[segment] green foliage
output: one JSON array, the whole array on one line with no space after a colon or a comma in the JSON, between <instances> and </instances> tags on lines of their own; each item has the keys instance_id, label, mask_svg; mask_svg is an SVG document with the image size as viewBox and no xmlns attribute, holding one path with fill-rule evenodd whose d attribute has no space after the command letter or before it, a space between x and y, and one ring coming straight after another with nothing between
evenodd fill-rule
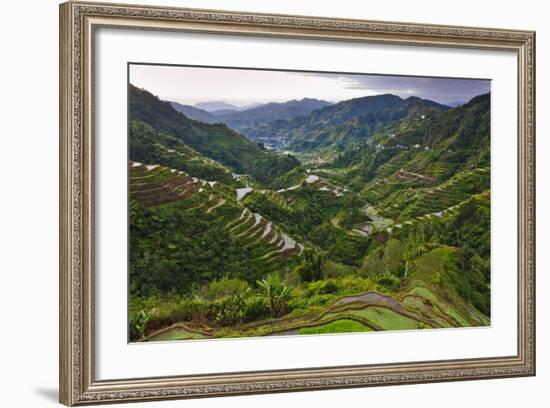
<instances>
[{"instance_id":1,"label":"green foliage","mask_svg":"<svg viewBox=\"0 0 550 408\"><path fill-rule=\"evenodd\" d=\"M151 315L145 310L141 310L136 314L130 315L130 336L133 338L141 338L145 335L147 328L148 324L151 319Z\"/></svg>"},{"instance_id":2,"label":"green foliage","mask_svg":"<svg viewBox=\"0 0 550 408\"><path fill-rule=\"evenodd\" d=\"M326 259L322 266L323 276L326 278L336 278L341 277L355 273L353 267L336 262L330 259Z\"/></svg>"},{"instance_id":3,"label":"green foliage","mask_svg":"<svg viewBox=\"0 0 550 408\"><path fill-rule=\"evenodd\" d=\"M283 189L302 184L302 182L307 178L307 174L302 166L298 166L293 169L276 178L271 182L270 187L275 190Z\"/></svg>"},{"instance_id":4,"label":"green foliage","mask_svg":"<svg viewBox=\"0 0 550 408\"><path fill-rule=\"evenodd\" d=\"M236 296L242 296L246 294L250 289L248 283L241 279L224 277L221 279L212 281L207 284L205 288L201 291L204 296L208 299L214 300L218 298L224 298Z\"/></svg>"},{"instance_id":5,"label":"green foliage","mask_svg":"<svg viewBox=\"0 0 550 408\"><path fill-rule=\"evenodd\" d=\"M339 288L337 283L333 280L322 280L320 281L312 282L306 285L304 289L306 295L325 294L333 294L338 292Z\"/></svg>"},{"instance_id":6,"label":"green foliage","mask_svg":"<svg viewBox=\"0 0 550 408\"><path fill-rule=\"evenodd\" d=\"M237 293L230 296L224 297L217 302L215 320L219 325L225 326L237 324L243 322L245 315L245 294Z\"/></svg>"},{"instance_id":7,"label":"green foliage","mask_svg":"<svg viewBox=\"0 0 550 408\"><path fill-rule=\"evenodd\" d=\"M403 242L397 239L389 239L384 245L377 248L366 257L359 271L362 276L378 277L385 275L393 274L397 276L402 276L405 263L406 253L407 247Z\"/></svg>"},{"instance_id":8,"label":"green foliage","mask_svg":"<svg viewBox=\"0 0 550 408\"><path fill-rule=\"evenodd\" d=\"M291 297L291 289L285 285L284 281L278 273L274 273L269 275L265 278L257 281L257 284L262 291L263 295L267 301L270 314L273 317L280 317L286 312L289 298Z\"/></svg>"},{"instance_id":9,"label":"green foliage","mask_svg":"<svg viewBox=\"0 0 550 408\"><path fill-rule=\"evenodd\" d=\"M245 299L244 308L244 321L248 322L269 318L270 314L269 306L264 297L258 296L251 296Z\"/></svg>"},{"instance_id":10,"label":"green foliage","mask_svg":"<svg viewBox=\"0 0 550 408\"><path fill-rule=\"evenodd\" d=\"M330 255L336 260L345 264L352 265L357 265L366 253L369 248L371 241L367 238L356 236L352 236L345 234L347 235L341 235L336 241L330 251Z\"/></svg>"},{"instance_id":11,"label":"green foliage","mask_svg":"<svg viewBox=\"0 0 550 408\"><path fill-rule=\"evenodd\" d=\"M385 265L387 272L397 275L401 275L401 270L403 267L403 263L405 256L406 249L406 245L402 242L396 239L391 239L384 245L384 257Z\"/></svg>"},{"instance_id":12,"label":"green foliage","mask_svg":"<svg viewBox=\"0 0 550 408\"><path fill-rule=\"evenodd\" d=\"M298 266L295 270L300 278L301 282L309 282L319 280L323 278L322 267L323 260L321 255L317 254L309 248L304 251L304 263Z\"/></svg>"},{"instance_id":13,"label":"green foliage","mask_svg":"<svg viewBox=\"0 0 550 408\"><path fill-rule=\"evenodd\" d=\"M130 125L130 158L136 162L145 163L161 164L170 168L183 171L187 173L203 179L221 181L227 184L233 184L233 179L229 170L225 167L208 159L193 149L183 144L173 136L159 132L151 126L139 120L131 120Z\"/></svg>"},{"instance_id":14,"label":"green foliage","mask_svg":"<svg viewBox=\"0 0 550 408\"><path fill-rule=\"evenodd\" d=\"M490 316L490 202L488 194L480 194L474 196L450 214L440 219L434 219L419 224L399 233L403 235L408 234L409 240L420 254L426 251L426 241L458 249L448 255L452 258L452 267L447 268L447 273L443 273L444 269L440 266L430 268L440 272L429 279L432 284L436 284L456 290L460 296L473 305L486 316ZM434 254L446 254L450 251L444 248L430 252Z\"/></svg>"},{"instance_id":15,"label":"green foliage","mask_svg":"<svg viewBox=\"0 0 550 408\"><path fill-rule=\"evenodd\" d=\"M300 189L285 192L283 196L287 201L274 201L270 195L258 193L254 194L248 194L243 201L249 208L255 212L262 214L283 228L294 236L299 237L307 238L311 229L319 225L328 220L337 213L341 207L342 202L334 200L334 195L330 193L319 191L308 185L304 185ZM288 200L293 204L288 206Z\"/></svg>"},{"instance_id":16,"label":"green foliage","mask_svg":"<svg viewBox=\"0 0 550 408\"><path fill-rule=\"evenodd\" d=\"M346 210L344 210L341 218L340 223L341 227L347 230L351 229L355 224L363 222L370 220L361 209L356 207Z\"/></svg>"},{"instance_id":17,"label":"green foliage","mask_svg":"<svg viewBox=\"0 0 550 408\"><path fill-rule=\"evenodd\" d=\"M376 282L388 291L392 292L396 292L399 290L400 286L400 279L392 275L386 275L376 279Z\"/></svg>"},{"instance_id":18,"label":"green foliage","mask_svg":"<svg viewBox=\"0 0 550 408\"><path fill-rule=\"evenodd\" d=\"M253 247L247 245L228 230L223 220L212 222L212 216L203 211L188 211L184 200L153 208L143 208L131 199L130 206L130 269L131 293L140 296L148 296L158 293L166 293L172 290L188 294L194 286L201 285L226 277L240 279L252 284L263 277L264 262L255 256ZM241 211L237 209L236 216Z\"/></svg>"}]
</instances>

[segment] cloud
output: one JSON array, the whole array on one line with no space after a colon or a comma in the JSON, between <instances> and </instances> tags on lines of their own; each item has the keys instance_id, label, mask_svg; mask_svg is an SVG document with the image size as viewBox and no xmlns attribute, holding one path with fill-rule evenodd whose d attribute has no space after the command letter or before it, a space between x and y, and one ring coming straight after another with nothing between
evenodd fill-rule
<instances>
[{"instance_id":1,"label":"cloud","mask_svg":"<svg viewBox=\"0 0 550 408\"><path fill-rule=\"evenodd\" d=\"M334 102L371 95L390 93L403 97L416 96L442 103L465 102L478 95L490 91L490 81L486 80L379 75L263 70L228 68L151 65L147 64L131 64L130 69L130 83L146 89L164 99L187 104L210 101L224 101L240 106L256 103L280 102L307 97L327 100Z\"/></svg>"},{"instance_id":2,"label":"cloud","mask_svg":"<svg viewBox=\"0 0 550 408\"><path fill-rule=\"evenodd\" d=\"M318 74L303 74L306 75L316 75L340 81L345 89L365 91L370 94L392 93L402 97L417 96L426 99L431 99L443 103L449 103L459 101L467 101L476 96L490 91L491 84L490 80L480 79L446 78L382 75L342 74L320 73Z\"/></svg>"}]
</instances>

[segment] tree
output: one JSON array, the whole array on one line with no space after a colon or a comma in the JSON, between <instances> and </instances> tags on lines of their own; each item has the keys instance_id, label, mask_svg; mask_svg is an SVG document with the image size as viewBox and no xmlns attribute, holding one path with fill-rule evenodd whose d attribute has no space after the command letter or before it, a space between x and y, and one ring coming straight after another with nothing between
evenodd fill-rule
<instances>
[{"instance_id":1,"label":"tree","mask_svg":"<svg viewBox=\"0 0 550 408\"><path fill-rule=\"evenodd\" d=\"M301 282L310 282L319 280L323 278L322 273L322 267L323 261L322 256L316 253L310 249L305 249L304 254L305 262L299 266L294 270L299 274Z\"/></svg>"},{"instance_id":2,"label":"tree","mask_svg":"<svg viewBox=\"0 0 550 408\"><path fill-rule=\"evenodd\" d=\"M371 278L378 277L385 273L384 256L382 248L378 248L366 257L359 271L361 275Z\"/></svg>"},{"instance_id":3,"label":"tree","mask_svg":"<svg viewBox=\"0 0 550 408\"><path fill-rule=\"evenodd\" d=\"M399 269L400 269L403 263L403 259L406 251L406 247L404 243L399 240L395 239L390 239L386 244L384 250L384 259L387 271L393 274L399 273Z\"/></svg>"}]
</instances>

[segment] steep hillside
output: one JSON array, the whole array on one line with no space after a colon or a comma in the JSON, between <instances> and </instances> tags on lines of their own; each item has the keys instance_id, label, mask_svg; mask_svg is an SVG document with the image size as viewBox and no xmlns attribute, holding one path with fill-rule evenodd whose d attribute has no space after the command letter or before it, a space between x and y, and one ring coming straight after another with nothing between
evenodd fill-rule
<instances>
[{"instance_id":1,"label":"steep hillside","mask_svg":"<svg viewBox=\"0 0 550 408\"><path fill-rule=\"evenodd\" d=\"M249 209L241 203L238 189L228 187L223 184L194 177L182 171L158 165L146 165L132 161L129 166L130 179L130 215L131 219L130 242L132 249L130 256L130 273L133 291L142 295L175 290L181 293L187 293L196 285L224 277L239 278L252 283L270 271L290 266L298 262L304 249L303 245L290 237L276 223Z\"/></svg>"},{"instance_id":2,"label":"steep hillside","mask_svg":"<svg viewBox=\"0 0 550 408\"><path fill-rule=\"evenodd\" d=\"M386 182L394 180L389 176L399 179L395 182L400 185L409 183L412 187L431 185L438 181L447 180L458 172L476 167L488 167L490 163L490 93L473 98L468 104L445 111L437 111L419 116L408 117L395 124L385 127L372 137L365 145L347 151L336 160L332 167L344 169L349 183L362 189L365 182L370 182L376 179L382 179Z\"/></svg>"},{"instance_id":3,"label":"steep hillside","mask_svg":"<svg viewBox=\"0 0 550 408\"><path fill-rule=\"evenodd\" d=\"M268 182L297 166L299 162L291 156L267 152L245 137L222 124L208 124L192 120L177 111L167 102L162 101L147 91L129 85L129 111L130 127L132 131L139 129L131 124L137 121L146 124L161 137L169 138L172 142L172 148L176 147L178 142L187 145L205 156L217 161L231 168L236 172L249 174L260 182ZM139 134L131 133L129 137L144 140ZM149 154L151 150L144 145L142 149L143 154ZM150 163L156 162L145 160Z\"/></svg>"}]
</instances>

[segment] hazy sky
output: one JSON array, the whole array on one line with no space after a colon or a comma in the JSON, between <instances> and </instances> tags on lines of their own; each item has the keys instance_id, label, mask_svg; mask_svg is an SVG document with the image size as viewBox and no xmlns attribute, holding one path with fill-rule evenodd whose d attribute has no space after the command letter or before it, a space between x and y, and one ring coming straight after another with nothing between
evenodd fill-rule
<instances>
[{"instance_id":1,"label":"hazy sky","mask_svg":"<svg viewBox=\"0 0 550 408\"><path fill-rule=\"evenodd\" d=\"M131 64L130 69L130 83L147 90L163 99L191 105L201 102L214 101L222 101L240 106L256 103L280 102L307 97L322 99L333 102L364 96L388 93L395 94L404 98L412 95L442 103L450 103L458 101L467 101L477 95L490 91L490 80L433 78L353 74L340 74L251 70L240 69L208 68Z\"/></svg>"}]
</instances>

